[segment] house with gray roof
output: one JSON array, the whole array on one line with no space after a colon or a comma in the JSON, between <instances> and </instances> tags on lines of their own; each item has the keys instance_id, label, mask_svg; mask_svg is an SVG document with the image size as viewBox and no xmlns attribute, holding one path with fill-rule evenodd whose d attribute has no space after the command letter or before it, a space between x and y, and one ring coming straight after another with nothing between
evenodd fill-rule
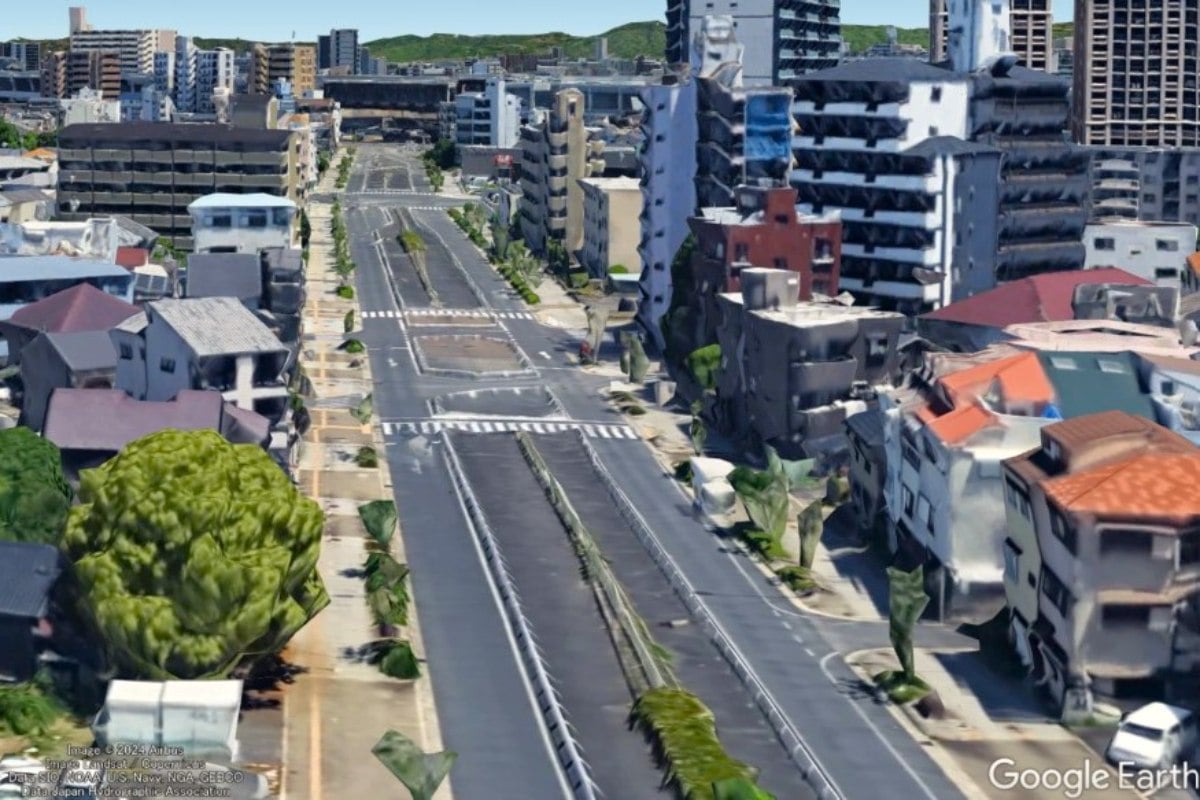
<instances>
[{"instance_id":1,"label":"house with gray roof","mask_svg":"<svg viewBox=\"0 0 1200 800\"><path fill-rule=\"evenodd\" d=\"M52 631L49 621L50 595L53 587L61 573L61 563L58 549L52 545L14 542L0 542L0 681L26 681L33 677L38 668L38 657Z\"/></svg>"},{"instance_id":2,"label":"house with gray roof","mask_svg":"<svg viewBox=\"0 0 1200 800\"><path fill-rule=\"evenodd\" d=\"M165 402L138 400L117 389L59 388L51 395L45 412L43 436L59 448L66 476L74 481L82 470L98 466L114 456L132 442L162 430L215 430L232 443L267 447L271 437L271 422L258 414L238 408L213 390L182 390L173 400ZM103 425L94 424L97 419L105 420Z\"/></svg>"},{"instance_id":3,"label":"house with gray roof","mask_svg":"<svg viewBox=\"0 0 1200 800\"><path fill-rule=\"evenodd\" d=\"M113 329L111 336L118 353L116 386L139 400L168 401L185 389L215 389L240 409L257 412L276 424L285 417L288 406L288 371L291 365L291 352L246 305L231 297L156 300L145 305L145 314L131 319Z\"/></svg>"},{"instance_id":4,"label":"house with gray roof","mask_svg":"<svg viewBox=\"0 0 1200 800\"><path fill-rule=\"evenodd\" d=\"M197 253L190 256L188 260L184 297L191 298L230 297L238 299L251 310L258 310L263 298L263 284L260 257L253 253Z\"/></svg>"},{"instance_id":5,"label":"house with gray roof","mask_svg":"<svg viewBox=\"0 0 1200 800\"><path fill-rule=\"evenodd\" d=\"M38 432L42 431L47 404L52 393L59 388L110 389L115 382L117 353L107 330L59 333L47 332L40 333L22 350L21 375L23 388L21 406L21 423ZM87 424L94 424L96 417L90 417Z\"/></svg>"}]
</instances>

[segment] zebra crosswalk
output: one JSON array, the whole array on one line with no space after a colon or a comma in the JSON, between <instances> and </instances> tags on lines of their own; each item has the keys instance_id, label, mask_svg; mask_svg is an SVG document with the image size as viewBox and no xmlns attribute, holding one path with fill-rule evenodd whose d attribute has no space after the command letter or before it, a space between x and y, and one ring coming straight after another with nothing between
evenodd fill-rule
<instances>
[{"instance_id":1,"label":"zebra crosswalk","mask_svg":"<svg viewBox=\"0 0 1200 800\"><path fill-rule=\"evenodd\" d=\"M638 439L638 434L629 426L569 421L545 422L502 420L452 420L436 419L417 422L382 422L384 436L402 435L430 435L445 431L457 431L469 433L503 433L524 432L538 434L549 434L579 431L589 438L602 439Z\"/></svg>"},{"instance_id":2,"label":"zebra crosswalk","mask_svg":"<svg viewBox=\"0 0 1200 800\"><path fill-rule=\"evenodd\" d=\"M395 319L402 316L406 318L421 317L454 317L477 318L514 319L533 320L533 315L529 312L480 309L409 308L402 312L397 310L375 311L364 311L361 315L363 319L380 319L384 318Z\"/></svg>"}]
</instances>

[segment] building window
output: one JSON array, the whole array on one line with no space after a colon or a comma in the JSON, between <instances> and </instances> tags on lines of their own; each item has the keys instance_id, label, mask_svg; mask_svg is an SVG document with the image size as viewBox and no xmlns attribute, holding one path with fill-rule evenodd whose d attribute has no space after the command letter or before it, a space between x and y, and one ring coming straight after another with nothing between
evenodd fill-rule
<instances>
[{"instance_id":1,"label":"building window","mask_svg":"<svg viewBox=\"0 0 1200 800\"><path fill-rule=\"evenodd\" d=\"M1093 244L1094 249L1101 251L1115 251L1115 239L1110 237L1098 237L1094 239Z\"/></svg>"},{"instance_id":2,"label":"building window","mask_svg":"<svg viewBox=\"0 0 1200 800\"><path fill-rule=\"evenodd\" d=\"M931 102L937 103L941 101L942 95L942 87L938 85L934 85L931 90Z\"/></svg>"},{"instance_id":3,"label":"building window","mask_svg":"<svg viewBox=\"0 0 1200 800\"><path fill-rule=\"evenodd\" d=\"M176 368L176 363L175 359L166 358L162 358L160 362L160 370L167 373L174 373Z\"/></svg>"},{"instance_id":4,"label":"building window","mask_svg":"<svg viewBox=\"0 0 1200 800\"><path fill-rule=\"evenodd\" d=\"M918 497L917 508L917 520L925 525L927 530L932 534L934 531L934 523L931 511L931 504L928 498L922 494Z\"/></svg>"},{"instance_id":5,"label":"building window","mask_svg":"<svg viewBox=\"0 0 1200 800\"><path fill-rule=\"evenodd\" d=\"M1072 554L1076 553L1077 539L1076 530L1070 524L1066 518L1057 509L1051 509L1050 514L1051 530L1055 537L1059 539Z\"/></svg>"},{"instance_id":6,"label":"building window","mask_svg":"<svg viewBox=\"0 0 1200 800\"><path fill-rule=\"evenodd\" d=\"M1015 509L1027 520L1032 520L1032 511L1029 496L1027 492L1011 479L1005 479L1005 490L1006 500L1009 505Z\"/></svg>"},{"instance_id":7,"label":"building window","mask_svg":"<svg viewBox=\"0 0 1200 800\"><path fill-rule=\"evenodd\" d=\"M119 347L120 354L120 358L124 360L131 360L133 356L132 355L132 347L127 344L121 344Z\"/></svg>"},{"instance_id":8,"label":"building window","mask_svg":"<svg viewBox=\"0 0 1200 800\"><path fill-rule=\"evenodd\" d=\"M1116 553L1138 555L1149 557L1153 550L1154 536L1147 531L1123 529L1104 529L1100 536L1100 551L1101 555Z\"/></svg>"},{"instance_id":9,"label":"building window","mask_svg":"<svg viewBox=\"0 0 1200 800\"><path fill-rule=\"evenodd\" d=\"M780 270L788 270L788 262L786 258L782 257L777 257L773 259L774 268Z\"/></svg>"},{"instance_id":10,"label":"building window","mask_svg":"<svg viewBox=\"0 0 1200 800\"><path fill-rule=\"evenodd\" d=\"M210 219L210 226L214 228L228 228L232 227L232 217L230 214L214 215Z\"/></svg>"},{"instance_id":11,"label":"building window","mask_svg":"<svg viewBox=\"0 0 1200 800\"><path fill-rule=\"evenodd\" d=\"M1022 551L1011 539L1006 539L1003 549L1004 563L1004 578L1006 582L1014 583L1018 580L1019 574L1019 562Z\"/></svg>"},{"instance_id":12,"label":"building window","mask_svg":"<svg viewBox=\"0 0 1200 800\"><path fill-rule=\"evenodd\" d=\"M748 258L748 245L745 243L739 242L734 245L735 256L734 261L746 261Z\"/></svg>"},{"instance_id":13,"label":"building window","mask_svg":"<svg viewBox=\"0 0 1200 800\"><path fill-rule=\"evenodd\" d=\"M1103 359L1098 359L1098 365L1101 371L1105 373L1126 375L1130 373L1129 369L1126 365L1119 361Z\"/></svg>"},{"instance_id":14,"label":"building window","mask_svg":"<svg viewBox=\"0 0 1200 800\"><path fill-rule=\"evenodd\" d=\"M888 354L888 334L881 332L876 333L869 333L866 338L867 351L866 356L866 364L868 368L879 367L886 362Z\"/></svg>"},{"instance_id":15,"label":"building window","mask_svg":"<svg viewBox=\"0 0 1200 800\"><path fill-rule=\"evenodd\" d=\"M1156 239L1156 250L1160 252L1179 252L1179 242L1172 240Z\"/></svg>"},{"instance_id":16,"label":"building window","mask_svg":"<svg viewBox=\"0 0 1200 800\"><path fill-rule=\"evenodd\" d=\"M911 490L906 486L902 487L903 505L904 514L908 517L912 517L914 510L914 496Z\"/></svg>"},{"instance_id":17,"label":"building window","mask_svg":"<svg viewBox=\"0 0 1200 800\"><path fill-rule=\"evenodd\" d=\"M1041 592L1055 609L1056 608L1061 616L1066 617L1073 603L1073 599L1065 584L1050 569L1043 567L1041 573Z\"/></svg>"},{"instance_id":18,"label":"building window","mask_svg":"<svg viewBox=\"0 0 1200 800\"><path fill-rule=\"evenodd\" d=\"M1102 605L1101 612L1102 628L1126 628L1130 627L1147 628L1150 621L1151 607L1134 605L1114 605Z\"/></svg>"},{"instance_id":19,"label":"building window","mask_svg":"<svg viewBox=\"0 0 1200 800\"><path fill-rule=\"evenodd\" d=\"M939 130L937 126L929 126L929 137L935 137L939 135Z\"/></svg>"}]
</instances>

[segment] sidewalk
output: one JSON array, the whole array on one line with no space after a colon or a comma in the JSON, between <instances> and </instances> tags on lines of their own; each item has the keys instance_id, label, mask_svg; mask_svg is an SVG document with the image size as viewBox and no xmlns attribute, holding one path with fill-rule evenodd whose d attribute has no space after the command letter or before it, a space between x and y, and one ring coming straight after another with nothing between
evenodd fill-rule
<instances>
[{"instance_id":1,"label":"sidewalk","mask_svg":"<svg viewBox=\"0 0 1200 800\"><path fill-rule=\"evenodd\" d=\"M319 567L332 603L292 640L286 655L305 669L284 696L284 773L280 797L315 800L378 795L382 786L405 790L370 751L386 730L395 729L412 738L428 752L443 750L427 665L421 678L414 681L393 680L357 658L357 649L377 636L358 571L365 560L367 536L356 511L365 502L393 497L382 440L375 425L361 425L349 412L349 407L373 389L367 354L349 355L337 349L343 339L343 320L347 311L357 310L357 302L336 297L337 276L331 271L330 206L316 203L307 208L313 232L308 266L304 348L301 359L315 393L307 401L313 425L303 441L298 476L303 492L319 501L327 516ZM414 602L408 626L398 634L409 639L419 659L424 655ZM358 468L353 457L362 446L374 447L379 457L379 468ZM397 560L404 562L402 531L393 538L392 551ZM318 191L332 190L336 169L329 169ZM449 779L436 794L436 800L452 800Z\"/></svg>"}]
</instances>

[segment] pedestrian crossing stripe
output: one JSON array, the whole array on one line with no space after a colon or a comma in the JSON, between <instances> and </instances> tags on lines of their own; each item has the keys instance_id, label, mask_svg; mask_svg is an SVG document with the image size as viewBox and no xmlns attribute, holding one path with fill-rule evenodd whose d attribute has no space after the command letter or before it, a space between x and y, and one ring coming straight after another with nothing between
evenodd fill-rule
<instances>
[{"instance_id":1,"label":"pedestrian crossing stripe","mask_svg":"<svg viewBox=\"0 0 1200 800\"><path fill-rule=\"evenodd\" d=\"M502 311L479 309L465 309L411 308L401 312L396 310L380 311L365 311L361 313L362 319L398 318L403 314L406 318L417 317L453 317L515 319L532 320L533 316L530 312L512 311Z\"/></svg>"},{"instance_id":2,"label":"pedestrian crossing stripe","mask_svg":"<svg viewBox=\"0 0 1200 800\"><path fill-rule=\"evenodd\" d=\"M384 436L401 435L430 435L446 431L456 431L470 433L509 433L522 432L538 434L549 434L579 431L591 439L638 439L637 433L628 425L593 424L577 422L552 422L461 420L428 420L419 422L382 422Z\"/></svg>"}]
</instances>

